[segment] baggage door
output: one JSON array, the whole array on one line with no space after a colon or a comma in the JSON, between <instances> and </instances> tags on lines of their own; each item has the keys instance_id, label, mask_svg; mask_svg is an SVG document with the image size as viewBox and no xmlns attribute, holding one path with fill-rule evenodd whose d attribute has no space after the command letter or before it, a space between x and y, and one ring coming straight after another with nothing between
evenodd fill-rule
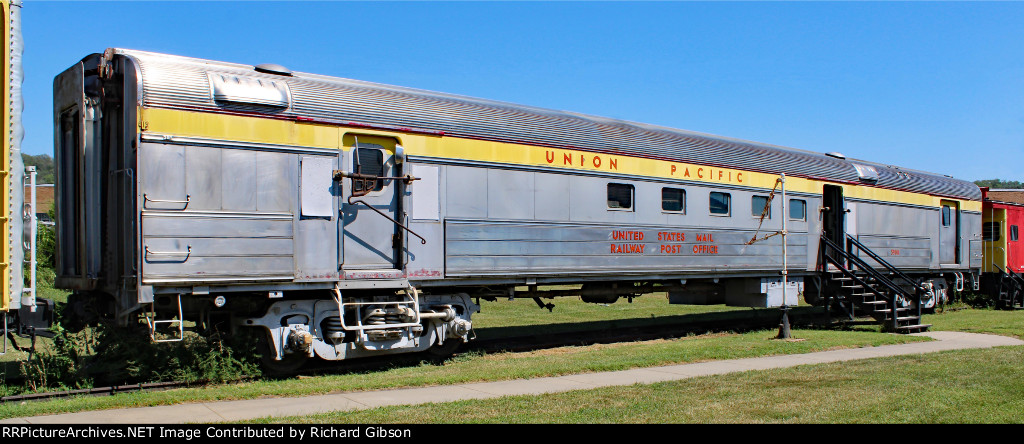
<instances>
[{"instance_id":1,"label":"baggage door","mask_svg":"<svg viewBox=\"0 0 1024 444\"><path fill-rule=\"evenodd\" d=\"M401 175L400 167L395 160L396 140L388 138L348 134L344 138L345 147L353 147L342 155L342 161L345 166L340 169L353 175L344 180L341 205L343 230L342 249L343 268L350 270L379 270L400 268L398 261L403 245L401 233L393 220L399 220L400 203L399 194L400 182L393 179L373 179L377 177L396 177Z\"/></svg>"},{"instance_id":2,"label":"baggage door","mask_svg":"<svg viewBox=\"0 0 1024 444\"><path fill-rule=\"evenodd\" d=\"M959 206L957 202L942 200L940 204L939 247L940 265L958 264L960 245L959 220Z\"/></svg>"},{"instance_id":3,"label":"baggage door","mask_svg":"<svg viewBox=\"0 0 1024 444\"><path fill-rule=\"evenodd\" d=\"M822 212L824 236L844 249L846 245L846 211L842 187L826 184L823 188L823 205ZM837 256L833 253L833 257Z\"/></svg>"}]
</instances>

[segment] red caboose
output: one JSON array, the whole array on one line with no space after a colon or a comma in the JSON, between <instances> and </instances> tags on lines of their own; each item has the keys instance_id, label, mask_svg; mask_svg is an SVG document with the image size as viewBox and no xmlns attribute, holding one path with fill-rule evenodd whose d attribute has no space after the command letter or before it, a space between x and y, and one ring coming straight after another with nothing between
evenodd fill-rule
<instances>
[{"instance_id":1,"label":"red caboose","mask_svg":"<svg viewBox=\"0 0 1024 444\"><path fill-rule=\"evenodd\" d=\"M1019 274L1024 272L1024 243L1020 239L1020 227L1024 225L1024 189L992 189L981 187L983 198L982 216L984 261L982 270L984 290L995 297L999 305L1007 307L1021 306L1024 299L1024 278Z\"/></svg>"}]
</instances>

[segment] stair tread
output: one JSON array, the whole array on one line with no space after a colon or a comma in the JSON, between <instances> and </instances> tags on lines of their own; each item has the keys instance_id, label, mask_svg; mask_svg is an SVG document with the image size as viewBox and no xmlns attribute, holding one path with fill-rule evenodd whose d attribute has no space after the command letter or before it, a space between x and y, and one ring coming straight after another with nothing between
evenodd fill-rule
<instances>
[{"instance_id":1,"label":"stair tread","mask_svg":"<svg viewBox=\"0 0 1024 444\"><path fill-rule=\"evenodd\" d=\"M916 316L897 316L896 320L899 322L904 321L908 321L919 320L920 318ZM888 322L892 321L892 317L891 317L889 312L881 312L877 311L873 314L885 314L884 321Z\"/></svg>"},{"instance_id":2,"label":"stair tread","mask_svg":"<svg viewBox=\"0 0 1024 444\"><path fill-rule=\"evenodd\" d=\"M873 310L877 313L890 313L892 310L888 308L884 309L879 309ZM908 308L899 307L901 308L897 308L897 312L903 312L911 310Z\"/></svg>"}]
</instances>

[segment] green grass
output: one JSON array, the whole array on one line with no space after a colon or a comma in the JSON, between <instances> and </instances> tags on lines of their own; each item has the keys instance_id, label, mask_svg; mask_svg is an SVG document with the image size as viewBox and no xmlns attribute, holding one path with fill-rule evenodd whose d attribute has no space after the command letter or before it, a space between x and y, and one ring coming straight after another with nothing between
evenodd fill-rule
<instances>
[{"instance_id":1,"label":"green grass","mask_svg":"<svg viewBox=\"0 0 1024 444\"><path fill-rule=\"evenodd\" d=\"M936 314L924 316L923 322L933 324L932 330L943 331L955 331L996 334L1024 339L1024 311L1014 311L998 310L991 308L970 308L962 306L958 306L944 311L937 310Z\"/></svg>"},{"instance_id":2,"label":"green grass","mask_svg":"<svg viewBox=\"0 0 1024 444\"><path fill-rule=\"evenodd\" d=\"M339 412L309 416L262 419L253 422L311 423L707 423L1024 423L1024 374L1020 371L1024 358L1024 347L995 349L959 351L819 365L705 377L647 385L605 388L536 396L522 396L424 405L391 407L352 412Z\"/></svg>"},{"instance_id":3,"label":"green grass","mask_svg":"<svg viewBox=\"0 0 1024 444\"><path fill-rule=\"evenodd\" d=\"M66 290L58 289L53 287L56 274L52 269L44 268L38 269L36 278L37 282L37 291L36 297L39 299L50 299L59 304L66 303L67 299L71 292Z\"/></svg>"},{"instance_id":4,"label":"green grass","mask_svg":"<svg viewBox=\"0 0 1024 444\"><path fill-rule=\"evenodd\" d=\"M669 364L806 352L849 347L873 346L923 340L918 338L869 332L795 330L795 335L805 341L791 342L771 340L775 331L761 331L742 334L717 334L677 339L560 348L521 353L464 354L439 365L426 363L362 373L262 381L159 392L125 394L99 398L84 397L13 405L0 405L0 418L100 409L170 404L202 401L257 398L263 396L296 396L349 391L462 383L560 375L584 372L606 371Z\"/></svg>"},{"instance_id":5,"label":"green grass","mask_svg":"<svg viewBox=\"0 0 1024 444\"><path fill-rule=\"evenodd\" d=\"M51 299L56 303L65 303L70 292L53 288L54 274L53 270L45 268L40 268L37 273L37 288L36 295L37 299ZM6 380L6 375L18 375L21 363L27 360L29 353L14 349L7 338L7 344L7 353L0 356L0 378ZM52 339L37 337L36 342L37 350L48 350L52 348ZM17 345L27 348L31 343L30 338L17 338ZM6 395L9 391L6 387L0 386L0 394Z\"/></svg>"},{"instance_id":6,"label":"green grass","mask_svg":"<svg viewBox=\"0 0 1024 444\"><path fill-rule=\"evenodd\" d=\"M121 394L108 397L86 397L0 406L0 418L102 409L162 405L190 402L258 398L262 396L297 396L352 391L501 380L614 370L670 364L817 351L847 347L874 346L926 339L878 333L878 327L866 327L856 331L794 330L794 335L805 340L798 342L773 341L774 330L740 333L722 333L675 339L559 348L522 353L465 353L440 365L425 362L348 374L259 381L161 392ZM541 309L530 299L484 303L483 312L474 317L474 325L481 338L575 330L583 327L600 330L643 324L675 323L681 320L730 319L738 322L764 316L777 317L777 311L713 306L670 306L663 297L647 296L628 304L623 301L613 305L585 304L573 298L556 299L554 313ZM924 321L935 324L936 329L955 330L968 328L980 332L994 332L1020 337L1024 329L1019 320L1021 313L966 309L930 315ZM811 385L829 386L846 379L822 378ZM944 378L957 374L957 369L946 367ZM581 421L602 422L601 413ZM969 352L960 361L971 367ZM882 372L902 373L894 367ZM737 415L737 422L750 422ZM671 421L652 417L654 422ZM434 422L455 422L437 418Z\"/></svg>"},{"instance_id":7,"label":"green grass","mask_svg":"<svg viewBox=\"0 0 1024 444\"><path fill-rule=\"evenodd\" d=\"M159 392L126 394L100 398L77 398L12 405L0 405L0 417L22 416L95 409L158 405L200 401L257 398L261 396L296 396L348 391L475 382L558 375L591 371L605 371L667 364L804 352L838 348L897 343L919 339L866 332L799 331L795 334L807 340L799 342L772 341L773 331L689 337L685 339L561 348L523 353L475 354L462 355L441 365L424 363L414 366L392 368L374 372L253 382Z\"/></svg>"}]
</instances>

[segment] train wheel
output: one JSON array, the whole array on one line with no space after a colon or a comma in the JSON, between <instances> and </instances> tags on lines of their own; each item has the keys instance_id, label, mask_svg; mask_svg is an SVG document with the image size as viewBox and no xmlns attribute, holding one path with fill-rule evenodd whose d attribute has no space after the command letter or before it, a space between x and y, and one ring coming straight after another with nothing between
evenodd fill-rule
<instances>
[{"instance_id":1,"label":"train wheel","mask_svg":"<svg viewBox=\"0 0 1024 444\"><path fill-rule=\"evenodd\" d=\"M307 355L301 355L296 353L286 354L280 361L273 358L275 354L274 350L272 349L268 340L265 338L260 341L259 349L261 365L267 375L286 375L295 373L310 360Z\"/></svg>"},{"instance_id":2,"label":"train wheel","mask_svg":"<svg viewBox=\"0 0 1024 444\"><path fill-rule=\"evenodd\" d=\"M446 359L452 356L463 342L457 339L449 339L440 345L436 344L427 349L426 353L433 358L440 360Z\"/></svg>"}]
</instances>

